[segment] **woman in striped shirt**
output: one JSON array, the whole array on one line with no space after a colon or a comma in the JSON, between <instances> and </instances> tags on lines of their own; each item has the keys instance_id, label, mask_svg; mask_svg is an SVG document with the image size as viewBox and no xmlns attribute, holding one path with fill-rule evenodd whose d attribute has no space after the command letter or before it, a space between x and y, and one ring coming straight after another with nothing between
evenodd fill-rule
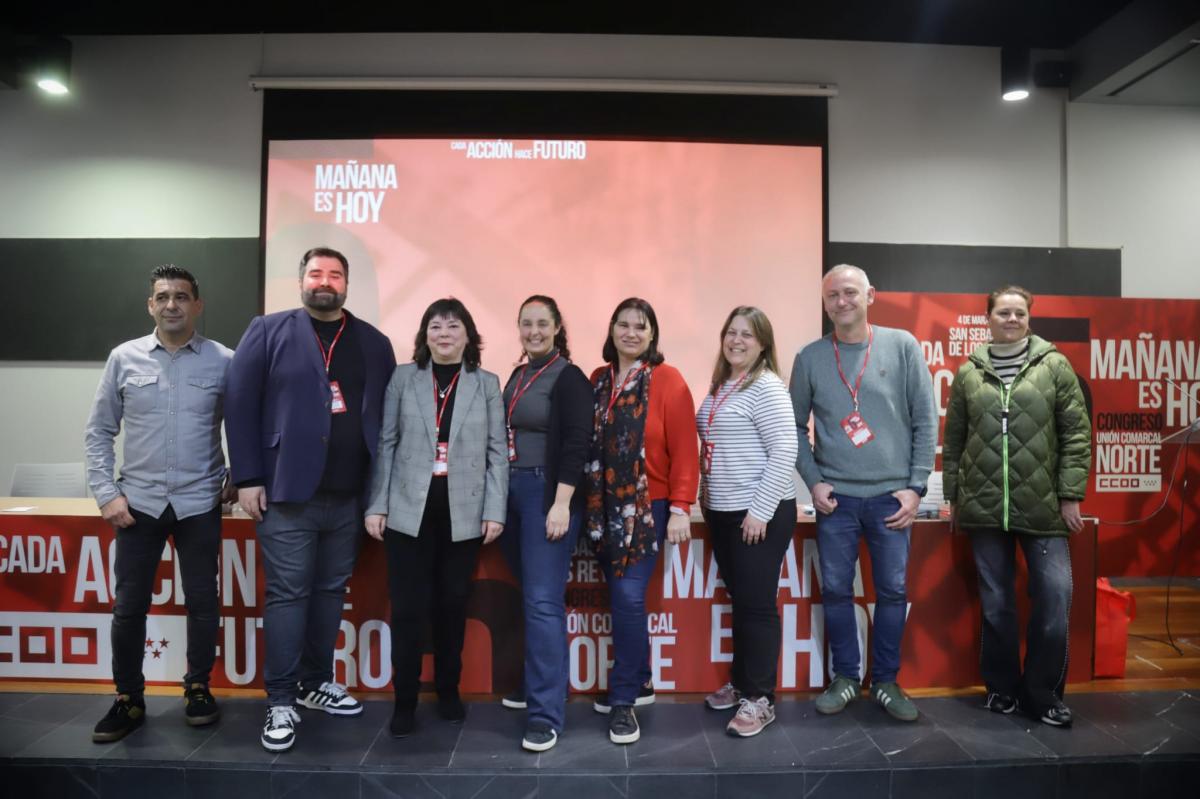
<instances>
[{"instance_id":1,"label":"woman in striped shirt","mask_svg":"<svg viewBox=\"0 0 1200 799\"><path fill-rule=\"evenodd\" d=\"M719 570L733 605L733 660L730 682L706 698L707 707L717 710L739 707L726 729L730 735L751 737L775 720L774 693L780 646L780 625L776 602L779 572L797 520L793 474L799 445L790 396L779 374L773 331L767 316L756 307L742 306L731 311L721 331L721 346L709 391L696 415L701 441L701 503Z\"/></svg>"}]
</instances>

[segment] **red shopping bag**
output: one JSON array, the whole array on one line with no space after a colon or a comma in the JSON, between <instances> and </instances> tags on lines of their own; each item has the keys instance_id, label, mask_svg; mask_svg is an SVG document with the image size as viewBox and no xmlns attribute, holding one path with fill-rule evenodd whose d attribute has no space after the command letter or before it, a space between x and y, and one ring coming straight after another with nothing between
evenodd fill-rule
<instances>
[{"instance_id":1,"label":"red shopping bag","mask_svg":"<svg viewBox=\"0 0 1200 799\"><path fill-rule=\"evenodd\" d=\"M1128 632L1129 624L1135 616L1135 599L1130 593L1114 589L1107 578L1099 578L1097 582L1095 650L1094 677L1119 677L1125 676Z\"/></svg>"}]
</instances>

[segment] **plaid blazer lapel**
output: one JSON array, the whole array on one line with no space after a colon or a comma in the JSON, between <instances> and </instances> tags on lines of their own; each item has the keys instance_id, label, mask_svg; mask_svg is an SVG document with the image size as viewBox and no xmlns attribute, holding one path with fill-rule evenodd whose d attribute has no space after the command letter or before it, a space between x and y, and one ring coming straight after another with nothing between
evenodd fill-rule
<instances>
[{"instance_id":1,"label":"plaid blazer lapel","mask_svg":"<svg viewBox=\"0 0 1200 799\"><path fill-rule=\"evenodd\" d=\"M459 431L466 417L470 411L474 398L479 389L480 383L478 370L469 371L464 367L460 373L458 384L455 390L454 407L449 434L449 439L451 443L455 442Z\"/></svg>"},{"instance_id":2,"label":"plaid blazer lapel","mask_svg":"<svg viewBox=\"0 0 1200 799\"><path fill-rule=\"evenodd\" d=\"M430 451L436 450L437 432L435 427L436 411L434 391L434 381L431 367L415 369L412 374L411 384L417 400L417 404L425 424Z\"/></svg>"}]
</instances>

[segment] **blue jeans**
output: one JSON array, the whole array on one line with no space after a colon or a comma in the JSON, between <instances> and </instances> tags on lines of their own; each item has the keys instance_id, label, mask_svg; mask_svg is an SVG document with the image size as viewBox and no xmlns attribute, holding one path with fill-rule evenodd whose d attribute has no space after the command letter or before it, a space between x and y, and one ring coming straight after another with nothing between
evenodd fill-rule
<instances>
[{"instance_id":1,"label":"blue jeans","mask_svg":"<svg viewBox=\"0 0 1200 799\"><path fill-rule=\"evenodd\" d=\"M511 468L510 473L506 529L500 540L507 560L522 586L524 605L525 642L524 678L528 722L548 725L557 732L562 732L565 724L565 702L569 680L569 657L565 609L565 592L572 554L581 524L581 514L572 514L566 534L555 542L547 540L544 504L546 480L543 468Z\"/></svg>"},{"instance_id":2,"label":"blue jeans","mask_svg":"<svg viewBox=\"0 0 1200 799\"><path fill-rule=\"evenodd\" d=\"M144 691L143 662L145 658L146 619L151 603L155 579L167 537L173 538L185 595L187 614L187 674L183 677L185 684L198 683L208 684L214 660L220 613L217 586L217 571L221 534L220 508L179 521L169 504L158 519L129 507L136 524L116 531L115 594L111 633L114 682L119 694L141 695Z\"/></svg>"},{"instance_id":3,"label":"blue jeans","mask_svg":"<svg viewBox=\"0 0 1200 799\"><path fill-rule=\"evenodd\" d=\"M970 534L978 574L982 617L981 672L988 690L1020 699L1029 710L1039 713L1061 701L1068 664L1068 623L1072 593L1072 577L1068 539L1064 537L1034 536L994 530L973 530ZM1019 629L1015 601L1015 547L1018 543L1023 551L1028 573L1030 616L1026 632L1026 651L1023 675L1019 658Z\"/></svg>"},{"instance_id":4,"label":"blue jeans","mask_svg":"<svg viewBox=\"0 0 1200 799\"><path fill-rule=\"evenodd\" d=\"M893 531L885 526L884 519L899 510L899 500L889 493L863 499L834 492L838 507L829 515L818 513L816 518L826 636L831 646L834 674L858 680L861 666L853 591L860 536L865 537L870 556L876 597L873 629L871 677L873 683L895 682L900 666L900 650L907 610L906 577L911 527Z\"/></svg>"},{"instance_id":5,"label":"blue jeans","mask_svg":"<svg viewBox=\"0 0 1200 799\"><path fill-rule=\"evenodd\" d=\"M608 679L608 699L611 706L632 706L637 698L640 688L651 680L649 657L650 652L645 597L649 581L659 561L658 556L644 558L626 569L621 577L614 577L611 563L602 551L597 558L609 587L612 622L614 662ZM660 553L669 516L669 503L665 499L652 501L652 512Z\"/></svg>"},{"instance_id":6,"label":"blue jeans","mask_svg":"<svg viewBox=\"0 0 1200 799\"><path fill-rule=\"evenodd\" d=\"M359 499L353 496L320 492L305 503L271 503L257 527L258 548L262 554L266 583L264 617L264 682L270 705L293 705L299 683L308 689L332 680L333 653L340 627L346 587L356 560L362 527Z\"/></svg>"}]
</instances>

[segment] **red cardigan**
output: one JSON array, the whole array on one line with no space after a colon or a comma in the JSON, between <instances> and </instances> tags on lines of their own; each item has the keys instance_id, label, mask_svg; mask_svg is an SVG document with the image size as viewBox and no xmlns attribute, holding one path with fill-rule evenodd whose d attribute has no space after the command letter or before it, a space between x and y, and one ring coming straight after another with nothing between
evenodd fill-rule
<instances>
[{"instance_id":1,"label":"red cardigan","mask_svg":"<svg viewBox=\"0 0 1200 799\"><path fill-rule=\"evenodd\" d=\"M668 499L671 505L688 512L697 495L699 476L699 451L695 417L695 405L687 384L679 371L664 362L653 368L648 397L649 406L644 431L644 443L649 495L650 500ZM593 386L599 375L610 367L604 365L592 373Z\"/></svg>"}]
</instances>

